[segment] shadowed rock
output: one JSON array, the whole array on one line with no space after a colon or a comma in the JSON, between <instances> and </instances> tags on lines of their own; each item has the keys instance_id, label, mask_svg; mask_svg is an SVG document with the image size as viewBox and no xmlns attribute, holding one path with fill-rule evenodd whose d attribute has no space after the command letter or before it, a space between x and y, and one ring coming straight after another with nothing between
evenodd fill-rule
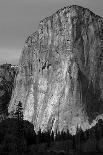
<instances>
[{"instance_id":1,"label":"shadowed rock","mask_svg":"<svg viewBox=\"0 0 103 155\"><path fill-rule=\"evenodd\" d=\"M4 119L7 115L8 110L8 106L11 98L13 87L14 89L14 80L17 73L17 70L9 64L4 64L0 66L0 120Z\"/></svg>"}]
</instances>

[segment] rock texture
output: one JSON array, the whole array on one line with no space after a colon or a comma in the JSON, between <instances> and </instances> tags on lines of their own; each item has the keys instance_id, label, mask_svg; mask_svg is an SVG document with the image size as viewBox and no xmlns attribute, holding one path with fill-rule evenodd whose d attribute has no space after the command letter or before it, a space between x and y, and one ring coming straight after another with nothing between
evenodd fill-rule
<instances>
[{"instance_id":1,"label":"rock texture","mask_svg":"<svg viewBox=\"0 0 103 155\"><path fill-rule=\"evenodd\" d=\"M11 102L8 109L9 113L15 113L18 102L21 101L23 105L24 119L28 120L34 124L34 129L38 132L39 128L43 131L48 130L62 130L66 131L68 128L70 132L75 132L77 124L85 130L85 129L90 127L89 123L90 123L99 115L103 113L103 51L103 18L99 17L89 10L85 8L78 6L72 5L59 10L51 16L46 18L40 22L38 29L36 32L29 36L25 42L25 45L20 58L19 67L19 72L16 79L16 84L15 89L12 96Z\"/></svg>"},{"instance_id":2,"label":"rock texture","mask_svg":"<svg viewBox=\"0 0 103 155\"><path fill-rule=\"evenodd\" d=\"M8 109L8 106L11 98L13 87L14 89L14 80L17 73L17 70L9 64L4 64L0 66L0 121L6 117Z\"/></svg>"}]
</instances>

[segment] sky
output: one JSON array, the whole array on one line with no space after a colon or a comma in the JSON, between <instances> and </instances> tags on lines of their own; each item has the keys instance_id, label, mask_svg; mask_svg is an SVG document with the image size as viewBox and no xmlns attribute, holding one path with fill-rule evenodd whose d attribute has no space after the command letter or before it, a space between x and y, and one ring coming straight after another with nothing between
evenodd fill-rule
<instances>
[{"instance_id":1,"label":"sky","mask_svg":"<svg viewBox=\"0 0 103 155\"><path fill-rule=\"evenodd\" d=\"M62 7L76 4L74 5L79 5L87 8L94 12L94 13L100 15L102 18L103 16L103 0L0 0L0 64L7 63L5 62L12 64L12 65L16 65L18 64L22 49L23 49L26 38L31 34L37 30L38 25L40 21L41 20L46 17L51 15L61 8L64 8Z\"/></svg>"}]
</instances>

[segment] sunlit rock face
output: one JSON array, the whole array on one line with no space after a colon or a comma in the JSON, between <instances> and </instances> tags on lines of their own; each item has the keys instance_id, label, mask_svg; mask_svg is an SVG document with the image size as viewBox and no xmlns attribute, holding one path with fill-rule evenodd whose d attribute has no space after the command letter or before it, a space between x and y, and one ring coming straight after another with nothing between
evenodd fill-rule
<instances>
[{"instance_id":1,"label":"sunlit rock face","mask_svg":"<svg viewBox=\"0 0 103 155\"><path fill-rule=\"evenodd\" d=\"M66 131L68 128L71 133L75 132L75 129L77 125L81 126L83 130L90 127L89 123L93 122L94 119L99 115L103 113L103 51L103 19L93 13L89 10L78 6L70 6L59 10L51 16L46 18L40 22L39 26L36 32L29 36L25 42L25 45L20 58L19 67L19 72L16 81L15 89L13 93L10 105L8 109L9 113L15 112L19 101L22 101L23 107L24 119L28 120L34 124L34 128L37 132L40 128L42 131L51 130L57 130L61 131L62 130Z\"/></svg>"}]
</instances>

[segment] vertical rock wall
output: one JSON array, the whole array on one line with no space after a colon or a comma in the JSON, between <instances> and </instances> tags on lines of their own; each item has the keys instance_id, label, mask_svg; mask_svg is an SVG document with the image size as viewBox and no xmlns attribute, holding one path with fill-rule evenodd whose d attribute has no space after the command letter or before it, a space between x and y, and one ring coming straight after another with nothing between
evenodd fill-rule
<instances>
[{"instance_id":1,"label":"vertical rock wall","mask_svg":"<svg viewBox=\"0 0 103 155\"><path fill-rule=\"evenodd\" d=\"M103 112L103 89L102 85L103 77L103 56L102 52L103 46L103 19L98 16L94 14L89 10L78 6L70 6L59 10L51 16L46 18L40 22L38 29L36 32L29 36L25 42L25 46L23 50L20 58L19 67L19 73L16 80L16 84L15 89L13 93L10 105L8 109L9 113L15 112L18 102L20 101L23 103L24 119L28 120L34 124L34 128L37 132L40 127L42 131L49 130L62 130L66 131L68 129L73 133L76 129L77 124L83 128L84 130L89 127L89 122L92 122L97 116Z\"/></svg>"}]
</instances>

